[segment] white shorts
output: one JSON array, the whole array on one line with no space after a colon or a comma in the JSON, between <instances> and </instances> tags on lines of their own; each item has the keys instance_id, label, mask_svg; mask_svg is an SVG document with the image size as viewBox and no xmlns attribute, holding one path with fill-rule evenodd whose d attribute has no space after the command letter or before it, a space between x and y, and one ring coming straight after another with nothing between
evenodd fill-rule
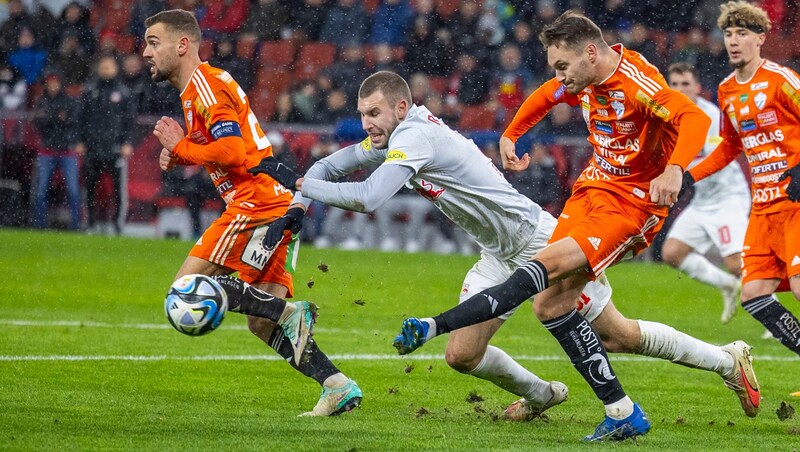
<instances>
[{"instance_id":1,"label":"white shorts","mask_svg":"<svg viewBox=\"0 0 800 452\"><path fill-rule=\"evenodd\" d=\"M721 204L718 208L710 209L701 209L689 204L681 213L675 221L669 231L667 237L679 240L691 247L700 254L706 254L714 245L719 251L721 256L725 257L736 254L741 253L748 222L750 206L731 201Z\"/></svg>"},{"instance_id":2,"label":"white shorts","mask_svg":"<svg viewBox=\"0 0 800 452\"><path fill-rule=\"evenodd\" d=\"M486 289L505 282L517 268L527 262L545 247L556 225L556 220L550 215L543 212L533 239L523 251L513 258L504 261L486 252L481 252L481 258L466 274L459 299L459 304ZM595 281L590 281L584 289L580 300L576 300L576 306L581 314L590 322L597 318L611 299L612 289L604 273L601 273ZM497 317L506 321L519 307Z\"/></svg>"}]
</instances>

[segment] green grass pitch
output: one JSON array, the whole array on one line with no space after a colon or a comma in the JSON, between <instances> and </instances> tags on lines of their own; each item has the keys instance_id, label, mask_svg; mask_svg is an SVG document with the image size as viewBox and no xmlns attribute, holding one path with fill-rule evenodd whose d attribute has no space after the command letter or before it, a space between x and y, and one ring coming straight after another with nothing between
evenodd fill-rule
<instances>
[{"instance_id":1,"label":"green grass pitch","mask_svg":"<svg viewBox=\"0 0 800 452\"><path fill-rule=\"evenodd\" d=\"M797 450L800 446L800 414L782 421L776 413L782 402L800 407L800 399L788 395L800 389L800 360L774 340L759 339L764 329L741 309L731 325L720 325L720 294L661 264L625 263L608 271L618 308L629 317L664 322L706 341L722 345L740 338L754 346L755 368L762 387L763 410L755 420L745 417L734 394L724 387L719 376L665 362L612 354L613 367L630 396L641 404L653 422L651 433L637 441L611 445L587 445L580 441L602 418L602 407L549 334L534 319L527 303L500 331L493 342L543 378L564 381L571 389L568 402L548 412L547 418L517 425L497 418L514 397L488 383L450 370L442 359L446 338L438 338L410 357L397 357L390 343L405 316L426 316L441 312L456 303L462 278L477 257L302 249L296 277L296 299L314 300L321 307L315 338L341 370L359 382L365 394L362 409L334 418L296 418L315 404L320 388L294 371L247 331L243 316L229 313L219 330L200 339L183 336L170 328L163 314L163 296L192 243L0 230L0 449L7 450L332 450L587 450L594 447L645 450ZM798 303L784 294L782 302L797 314ZM468 402L471 393L482 402Z\"/></svg>"}]
</instances>

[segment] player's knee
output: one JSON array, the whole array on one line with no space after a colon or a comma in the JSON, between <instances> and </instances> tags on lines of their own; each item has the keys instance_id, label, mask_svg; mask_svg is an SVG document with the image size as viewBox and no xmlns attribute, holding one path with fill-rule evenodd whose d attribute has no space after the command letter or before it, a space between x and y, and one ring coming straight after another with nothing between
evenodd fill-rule
<instances>
[{"instance_id":1,"label":"player's knee","mask_svg":"<svg viewBox=\"0 0 800 452\"><path fill-rule=\"evenodd\" d=\"M678 267L682 261L682 256L677 252L676 248L666 243L662 249L662 257L663 261L673 267Z\"/></svg>"},{"instance_id":2,"label":"player's knee","mask_svg":"<svg viewBox=\"0 0 800 452\"><path fill-rule=\"evenodd\" d=\"M451 368L461 373L467 373L473 370L480 362L480 356L476 356L475 353L471 353L460 347L447 347L445 354L445 360Z\"/></svg>"}]
</instances>

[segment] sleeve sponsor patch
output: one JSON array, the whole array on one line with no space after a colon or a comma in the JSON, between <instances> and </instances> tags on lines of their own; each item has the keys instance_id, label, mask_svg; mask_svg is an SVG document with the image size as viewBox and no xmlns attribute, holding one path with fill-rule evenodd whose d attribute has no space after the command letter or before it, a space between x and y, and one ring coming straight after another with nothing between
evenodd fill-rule
<instances>
[{"instance_id":1,"label":"sleeve sponsor patch","mask_svg":"<svg viewBox=\"0 0 800 452\"><path fill-rule=\"evenodd\" d=\"M242 136L239 124L233 121L221 121L216 123L212 126L210 130L211 134L215 141L223 137L237 136L240 137Z\"/></svg>"},{"instance_id":2,"label":"sleeve sponsor patch","mask_svg":"<svg viewBox=\"0 0 800 452\"><path fill-rule=\"evenodd\" d=\"M407 155L403 152L398 150L390 150L387 155L385 162L398 161L402 161L407 159Z\"/></svg>"},{"instance_id":3,"label":"sleeve sponsor patch","mask_svg":"<svg viewBox=\"0 0 800 452\"><path fill-rule=\"evenodd\" d=\"M671 114L669 110L655 100L650 97L642 91L638 90L635 96L636 100L645 105L645 107L651 111L654 115L660 118L664 121L669 121L670 115Z\"/></svg>"},{"instance_id":4,"label":"sleeve sponsor patch","mask_svg":"<svg viewBox=\"0 0 800 452\"><path fill-rule=\"evenodd\" d=\"M800 107L800 95L788 82L784 82L781 87L781 89L792 101L796 106Z\"/></svg>"},{"instance_id":5,"label":"sleeve sponsor patch","mask_svg":"<svg viewBox=\"0 0 800 452\"><path fill-rule=\"evenodd\" d=\"M554 93L554 98L555 100L559 100L564 94L566 89L565 85L561 84L558 88Z\"/></svg>"},{"instance_id":6,"label":"sleeve sponsor patch","mask_svg":"<svg viewBox=\"0 0 800 452\"><path fill-rule=\"evenodd\" d=\"M370 152L372 149L372 145L370 137L366 137L361 143L361 147L365 150L363 151Z\"/></svg>"}]
</instances>

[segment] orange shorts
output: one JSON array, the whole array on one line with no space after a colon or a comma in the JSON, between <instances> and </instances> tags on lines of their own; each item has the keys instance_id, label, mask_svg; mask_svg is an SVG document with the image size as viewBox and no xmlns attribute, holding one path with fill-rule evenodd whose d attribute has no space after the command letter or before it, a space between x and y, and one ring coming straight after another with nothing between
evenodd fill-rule
<instances>
[{"instance_id":1,"label":"orange shorts","mask_svg":"<svg viewBox=\"0 0 800 452\"><path fill-rule=\"evenodd\" d=\"M587 273L591 280L608 267L621 260L636 255L646 248L661 228L664 218L644 211L617 194L601 189L592 188L577 191L568 200L565 205L549 243L553 243L568 236L574 239L581 248L588 261Z\"/></svg>"},{"instance_id":2,"label":"orange shorts","mask_svg":"<svg viewBox=\"0 0 800 452\"><path fill-rule=\"evenodd\" d=\"M789 208L775 213L763 214L751 213L742 253L743 282L768 279L780 279L781 283L777 291L789 291L788 278L800 274L800 204L795 208Z\"/></svg>"},{"instance_id":3,"label":"orange shorts","mask_svg":"<svg viewBox=\"0 0 800 452\"><path fill-rule=\"evenodd\" d=\"M288 288L287 298L293 296L293 275L299 250L299 240L287 232L284 239L275 249L271 256L261 245L269 223L276 218L253 218L240 213L225 212L211 224L188 254L227 268L233 272L238 271L240 279L250 284L273 283L282 285Z\"/></svg>"}]
</instances>

